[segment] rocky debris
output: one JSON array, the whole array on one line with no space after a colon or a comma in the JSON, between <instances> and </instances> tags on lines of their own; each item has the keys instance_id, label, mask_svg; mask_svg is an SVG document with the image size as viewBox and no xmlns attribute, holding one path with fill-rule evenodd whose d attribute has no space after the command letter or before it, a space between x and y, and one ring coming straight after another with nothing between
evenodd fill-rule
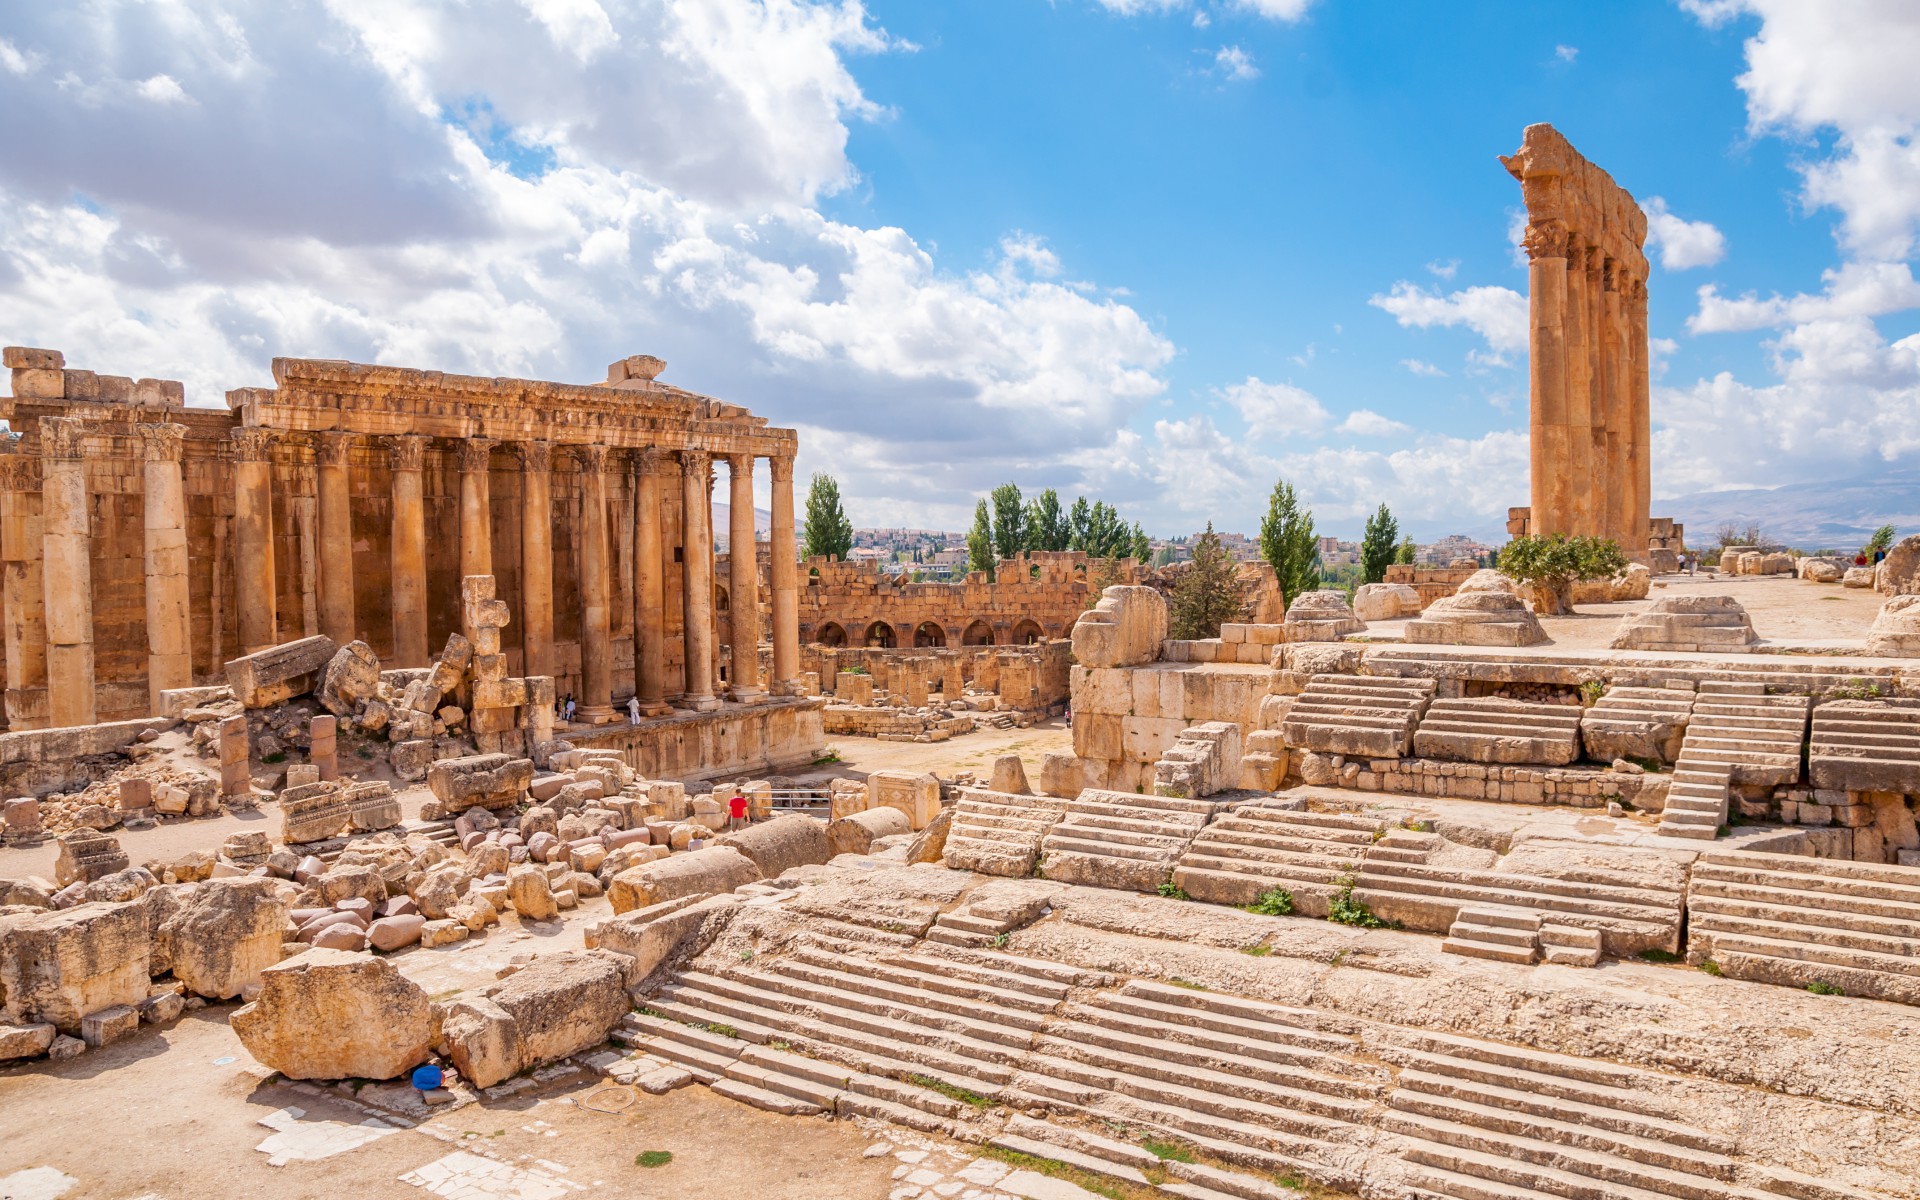
<instances>
[{"instance_id":1,"label":"rocky debris","mask_svg":"<svg viewBox=\"0 0 1920 1200\"><path fill-rule=\"evenodd\" d=\"M368 704L378 698L381 679L381 671L378 657L366 642L355 640L339 648L325 667L315 696L326 709L337 717L353 718Z\"/></svg>"},{"instance_id":2,"label":"rocky debris","mask_svg":"<svg viewBox=\"0 0 1920 1200\"><path fill-rule=\"evenodd\" d=\"M1355 591L1352 606L1355 617L1364 622L1384 621L1418 616L1423 608L1418 591L1410 585L1393 583L1372 583L1362 585Z\"/></svg>"},{"instance_id":3,"label":"rocky debris","mask_svg":"<svg viewBox=\"0 0 1920 1200\"><path fill-rule=\"evenodd\" d=\"M1461 584L1453 596L1441 598L1405 626L1404 637L1410 643L1501 646L1514 647L1541 644L1549 640L1537 617L1524 604L1511 580L1493 570L1480 570Z\"/></svg>"},{"instance_id":4,"label":"rocky debris","mask_svg":"<svg viewBox=\"0 0 1920 1200\"><path fill-rule=\"evenodd\" d=\"M524 920L550 920L558 916L559 911L546 870L532 865L521 865L509 871L507 883L510 899L515 912Z\"/></svg>"},{"instance_id":5,"label":"rocky debris","mask_svg":"<svg viewBox=\"0 0 1920 1200\"><path fill-rule=\"evenodd\" d=\"M0 1024L52 1023L61 1033L78 1037L84 1016L108 1007L137 1004L149 994L149 936L143 904L86 903L63 910L0 916Z\"/></svg>"},{"instance_id":6,"label":"rocky debris","mask_svg":"<svg viewBox=\"0 0 1920 1200\"><path fill-rule=\"evenodd\" d=\"M322 635L285 643L228 661L225 665L226 677L235 697L247 710L271 707L313 691L338 649L332 640Z\"/></svg>"},{"instance_id":7,"label":"rocky debris","mask_svg":"<svg viewBox=\"0 0 1920 1200\"><path fill-rule=\"evenodd\" d=\"M459 809L474 806L490 809L506 808L521 802L533 777L535 764L530 760L495 753L442 760L431 764L426 773L427 782L435 797L444 808Z\"/></svg>"},{"instance_id":8,"label":"rocky debris","mask_svg":"<svg viewBox=\"0 0 1920 1200\"><path fill-rule=\"evenodd\" d=\"M101 833L85 830L76 830L60 836L57 840L59 848L55 866L55 883L64 888L76 882L90 883L128 867L130 860L115 838Z\"/></svg>"},{"instance_id":9,"label":"rocky debris","mask_svg":"<svg viewBox=\"0 0 1920 1200\"><path fill-rule=\"evenodd\" d=\"M941 803L939 781L933 774L894 770L883 770L870 773L867 782L868 795L867 808L892 807L906 815L913 830L924 829L940 811Z\"/></svg>"},{"instance_id":10,"label":"rocky debris","mask_svg":"<svg viewBox=\"0 0 1920 1200\"><path fill-rule=\"evenodd\" d=\"M715 845L734 848L750 859L763 877L771 879L796 866L826 862L833 854L824 823L810 816L792 814L751 825L740 831L725 834L715 840Z\"/></svg>"},{"instance_id":11,"label":"rocky debris","mask_svg":"<svg viewBox=\"0 0 1920 1200\"><path fill-rule=\"evenodd\" d=\"M392 1079L427 1060L436 1037L436 1016L425 992L382 958L316 947L265 969L258 998L233 1012L229 1024L253 1058L293 1080Z\"/></svg>"},{"instance_id":12,"label":"rocky debris","mask_svg":"<svg viewBox=\"0 0 1920 1200\"><path fill-rule=\"evenodd\" d=\"M695 894L728 892L744 884L760 881L762 874L751 859L732 847L714 846L671 857L628 869L608 881L606 893L616 914Z\"/></svg>"},{"instance_id":13,"label":"rocky debris","mask_svg":"<svg viewBox=\"0 0 1920 1200\"><path fill-rule=\"evenodd\" d=\"M953 823L955 812L954 808L948 807L914 837L906 850L906 860L909 864L928 863L940 863L944 858L948 833Z\"/></svg>"},{"instance_id":14,"label":"rocky debris","mask_svg":"<svg viewBox=\"0 0 1920 1200\"><path fill-rule=\"evenodd\" d=\"M1013 794L1033 794L1028 781L1023 762L1018 755L1001 755L994 760L988 786L989 790Z\"/></svg>"},{"instance_id":15,"label":"rocky debris","mask_svg":"<svg viewBox=\"0 0 1920 1200\"><path fill-rule=\"evenodd\" d=\"M1920 595L1905 594L1893 596L1885 603L1869 629L1866 650L1869 655L1884 657L1920 657Z\"/></svg>"},{"instance_id":16,"label":"rocky debris","mask_svg":"<svg viewBox=\"0 0 1920 1200\"><path fill-rule=\"evenodd\" d=\"M1288 643L1307 642L1337 642L1352 634L1365 632L1365 624L1355 615L1342 592L1324 589L1301 594L1287 611L1284 622L1285 638Z\"/></svg>"},{"instance_id":17,"label":"rocky debris","mask_svg":"<svg viewBox=\"0 0 1920 1200\"><path fill-rule=\"evenodd\" d=\"M901 834L911 834L910 824L903 813L891 808L879 808L851 814L830 822L825 830L830 850L833 855L846 854L866 854L876 839Z\"/></svg>"},{"instance_id":18,"label":"rocky debris","mask_svg":"<svg viewBox=\"0 0 1920 1200\"><path fill-rule=\"evenodd\" d=\"M1841 579L1843 587L1851 589L1868 589L1874 587L1875 573L1871 567L1857 566L1847 568Z\"/></svg>"},{"instance_id":19,"label":"rocky debris","mask_svg":"<svg viewBox=\"0 0 1920 1200\"><path fill-rule=\"evenodd\" d=\"M1161 644L1167 637L1169 625L1167 602L1154 587L1121 585L1106 588L1096 605L1080 615L1071 633L1075 663L1089 668L1135 666L1153 662L1159 657Z\"/></svg>"},{"instance_id":20,"label":"rocky debris","mask_svg":"<svg viewBox=\"0 0 1920 1200\"><path fill-rule=\"evenodd\" d=\"M313 782L287 788L279 795L282 823L281 840L289 845L326 841L341 836L351 823L352 811L345 786L338 782Z\"/></svg>"},{"instance_id":21,"label":"rocky debris","mask_svg":"<svg viewBox=\"0 0 1920 1200\"><path fill-rule=\"evenodd\" d=\"M633 1005L626 989L631 960L604 948L539 956L502 982L481 989L477 995L460 997L445 1007L443 1049L464 1078L477 1087L490 1087L526 1070L600 1045Z\"/></svg>"}]
</instances>

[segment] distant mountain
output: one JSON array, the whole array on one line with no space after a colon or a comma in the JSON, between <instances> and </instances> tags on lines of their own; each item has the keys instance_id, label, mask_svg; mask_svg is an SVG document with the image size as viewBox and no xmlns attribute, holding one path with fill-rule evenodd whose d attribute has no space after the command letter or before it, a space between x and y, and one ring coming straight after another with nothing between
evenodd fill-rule
<instances>
[{"instance_id":1,"label":"distant mountain","mask_svg":"<svg viewBox=\"0 0 1920 1200\"><path fill-rule=\"evenodd\" d=\"M1824 548L1854 551L1882 524L1892 523L1901 536L1920 531L1920 469L1899 468L1864 477L1838 477L1830 481L1784 485L1778 488L1707 492L1656 501L1651 508L1655 516L1669 516L1685 525L1688 545L1701 548L1711 543L1718 525L1758 523L1769 539L1805 550Z\"/></svg>"},{"instance_id":2,"label":"distant mountain","mask_svg":"<svg viewBox=\"0 0 1920 1200\"><path fill-rule=\"evenodd\" d=\"M716 548L723 548L729 543L731 527L730 520L730 506L726 502L716 501L713 505L713 530ZM763 537L771 535L771 513L767 510L761 510L756 507L754 516L756 535Z\"/></svg>"}]
</instances>

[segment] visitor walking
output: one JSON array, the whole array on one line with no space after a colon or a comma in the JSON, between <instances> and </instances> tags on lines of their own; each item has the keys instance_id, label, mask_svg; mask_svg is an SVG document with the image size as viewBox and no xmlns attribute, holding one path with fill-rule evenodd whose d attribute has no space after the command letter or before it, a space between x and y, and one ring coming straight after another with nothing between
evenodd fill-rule
<instances>
[{"instance_id":1,"label":"visitor walking","mask_svg":"<svg viewBox=\"0 0 1920 1200\"><path fill-rule=\"evenodd\" d=\"M628 703L628 709L630 717L630 724L637 725L641 722L641 711L637 697L631 697Z\"/></svg>"},{"instance_id":2,"label":"visitor walking","mask_svg":"<svg viewBox=\"0 0 1920 1200\"><path fill-rule=\"evenodd\" d=\"M747 815L748 803L744 795L737 791L729 801L729 816L728 827L730 831L744 828L747 824Z\"/></svg>"},{"instance_id":3,"label":"visitor walking","mask_svg":"<svg viewBox=\"0 0 1920 1200\"><path fill-rule=\"evenodd\" d=\"M564 709L564 720L569 724L573 723L576 712L576 704L574 696L569 693L565 700Z\"/></svg>"}]
</instances>

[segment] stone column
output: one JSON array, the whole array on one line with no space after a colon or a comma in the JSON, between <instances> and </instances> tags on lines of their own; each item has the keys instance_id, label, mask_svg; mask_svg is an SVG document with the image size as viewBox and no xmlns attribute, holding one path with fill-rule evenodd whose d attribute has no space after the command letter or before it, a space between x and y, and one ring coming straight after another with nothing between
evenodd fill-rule
<instances>
[{"instance_id":1,"label":"stone column","mask_svg":"<svg viewBox=\"0 0 1920 1200\"><path fill-rule=\"evenodd\" d=\"M463 576L493 575L490 516L490 477L491 451L496 442L483 438L467 438L459 443L461 473L461 572Z\"/></svg>"},{"instance_id":2,"label":"stone column","mask_svg":"<svg viewBox=\"0 0 1920 1200\"><path fill-rule=\"evenodd\" d=\"M772 600L773 685L777 694L797 695L800 673L797 598L797 555L793 489L793 457L782 454L771 459L772 480L770 549Z\"/></svg>"},{"instance_id":3,"label":"stone column","mask_svg":"<svg viewBox=\"0 0 1920 1200\"><path fill-rule=\"evenodd\" d=\"M1537 535L1568 530L1568 495L1567 367L1566 352L1567 232L1556 222L1529 226L1523 242L1530 259L1530 287L1531 531Z\"/></svg>"},{"instance_id":4,"label":"stone column","mask_svg":"<svg viewBox=\"0 0 1920 1200\"><path fill-rule=\"evenodd\" d=\"M241 654L251 654L277 643L277 602L272 534L272 477L270 452L275 435L270 429L245 427L232 430L235 449L235 565L236 599Z\"/></svg>"},{"instance_id":5,"label":"stone column","mask_svg":"<svg viewBox=\"0 0 1920 1200\"><path fill-rule=\"evenodd\" d=\"M1589 534L1596 532L1597 524L1594 463L1592 457L1592 365L1587 310L1587 287L1585 261L1589 250L1580 245L1580 236L1576 231L1566 274L1565 334L1568 457L1567 469L1570 479L1566 533Z\"/></svg>"},{"instance_id":6,"label":"stone column","mask_svg":"<svg viewBox=\"0 0 1920 1200\"><path fill-rule=\"evenodd\" d=\"M428 631L424 501L422 476L426 438L415 434L391 437L392 470L391 592L394 663L402 667L428 666L430 659Z\"/></svg>"},{"instance_id":7,"label":"stone column","mask_svg":"<svg viewBox=\"0 0 1920 1200\"><path fill-rule=\"evenodd\" d=\"M551 463L551 444L544 441L520 443L522 515L521 520L521 612L516 614L522 627L523 674L527 676L553 676L553 641Z\"/></svg>"},{"instance_id":8,"label":"stone column","mask_svg":"<svg viewBox=\"0 0 1920 1200\"><path fill-rule=\"evenodd\" d=\"M607 452L605 446L587 445L571 447L581 467L582 514L581 531L581 686L577 714L580 720L596 724L609 722L614 715L611 705L611 666L609 549L605 471Z\"/></svg>"},{"instance_id":9,"label":"stone column","mask_svg":"<svg viewBox=\"0 0 1920 1200\"><path fill-rule=\"evenodd\" d=\"M713 621L713 580L711 524L711 467L707 452L689 449L681 452L684 502L683 574L683 599L685 654L685 691L682 706L704 711L716 708L713 667L716 642Z\"/></svg>"},{"instance_id":10,"label":"stone column","mask_svg":"<svg viewBox=\"0 0 1920 1200\"><path fill-rule=\"evenodd\" d=\"M1632 412L1630 456L1634 495L1629 544L1636 561L1646 562L1648 558L1651 499L1650 461L1651 438L1650 423L1650 372L1646 286L1644 281L1634 279L1629 296L1627 328L1630 364L1628 372Z\"/></svg>"},{"instance_id":11,"label":"stone column","mask_svg":"<svg viewBox=\"0 0 1920 1200\"><path fill-rule=\"evenodd\" d=\"M185 425L168 423L135 425L143 445L143 537L150 713L161 714L160 692L192 686L191 644L186 517L182 463Z\"/></svg>"},{"instance_id":12,"label":"stone column","mask_svg":"<svg viewBox=\"0 0 1920 1200\"><path fill-rule=\"evenodd\" d=\"M354 434L331 432L319 434L317 452L318 529L320 580L320 627L323 634L342 647L358 637L354 588L350 471L350 456L360 439Z\"/></svg>"},{"instance_id":13,"label":"stone column","mask_svg":"<svg viewBox=\"0 0 1920 1200\"><path fill-rule=\"evenodd\" d=\"M5 715L10 730L42 729L48 725L47 654L43 568L44 539L39 507L41 484L39 460L23 455L0 456L0 614L4 615L6 680Z\"/></svg>"},{"instance_id":14,"label":"stone column","mask_svg":"<svg viewBox=\"0 0 1920 1200\"><path fill-rule=\"evenodd\" d=\"M1589 247L1587 257L1587 332L1589 371L1591 460L1594 496L1593 535L1608 537L1616 501L1614 496L1615 480L1609 468L1609 438L1612 393L1610 389L1605 303L1607 258L1598 247Z\"/></svg>"},{"instance_id":15,"label":"stone column","mask_svg":"<svg viewBox=\"0 0 1920 1200\"><path fill-rule=\"evenodd\" d=\"M730 478L730 542L729 593L730 607L731 685L734 700L751 703L764 699L767 691L762 685L758 653L761 611L759 599L753 487L753 455L744 453L728 455Z\"/></svg>"},{"instance_id":16,"label":"stone column","mask_svg":"<svg viewBox=\"0 0 1920 1200\"><path fill-rule=\"evenodd\" d=\"M1631 407L1625 376L1625 339L1622 323L1619 264L1609 257L1603 265L1599 321L1605 413L1607 504L1599 536L1614 539L1625 550L1628 546L1630 521L1627 515L1633 504L1631 472L1627 459L1626 433Z\"/></svg>"},{"instance_id":17,"label":"stone column","mask_svg":"<svg viewBox=\"0 0 1920 1200\"><path fill-rule=\"evenodd\" d=\"M643 712L651 717L671 711L664 701L665 625L665 582L660 504L662 480L668 468L659 451L649 447L634 456L635 474L635 576L634 581L636 690Z\"/></svg>"},{"instance_id":18,"label":"stone column","mask_svg":"<svg viewBox=\"0 0 1920 1200\"><path fill-rule=\"evenodd\" d=\"M43 451L42 513L49 721L54 728L93 724L96 719L92 614L91 551L89 499L84 453L85 424L77 418L40 418L40 432Z\"/></svg>"}]
</instances>

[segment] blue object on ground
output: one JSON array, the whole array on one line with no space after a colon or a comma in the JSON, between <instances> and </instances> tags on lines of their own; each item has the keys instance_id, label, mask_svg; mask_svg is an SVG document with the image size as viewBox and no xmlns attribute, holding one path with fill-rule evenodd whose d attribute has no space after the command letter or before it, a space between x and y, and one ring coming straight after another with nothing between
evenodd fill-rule
<instances>
[{"instance_id":1,"label":"blue object on ground","mask_svg":"<svg viewBox=\"0 0 1920 1200\"><path fill-rule=\"evenodd\" d=\"M443 1083L443 1072L439 1066L426 1065L414 1069L411 1078L412 1086L421 1091L429 1091L440 1088Z\"/></svg>"}]
</instances>

